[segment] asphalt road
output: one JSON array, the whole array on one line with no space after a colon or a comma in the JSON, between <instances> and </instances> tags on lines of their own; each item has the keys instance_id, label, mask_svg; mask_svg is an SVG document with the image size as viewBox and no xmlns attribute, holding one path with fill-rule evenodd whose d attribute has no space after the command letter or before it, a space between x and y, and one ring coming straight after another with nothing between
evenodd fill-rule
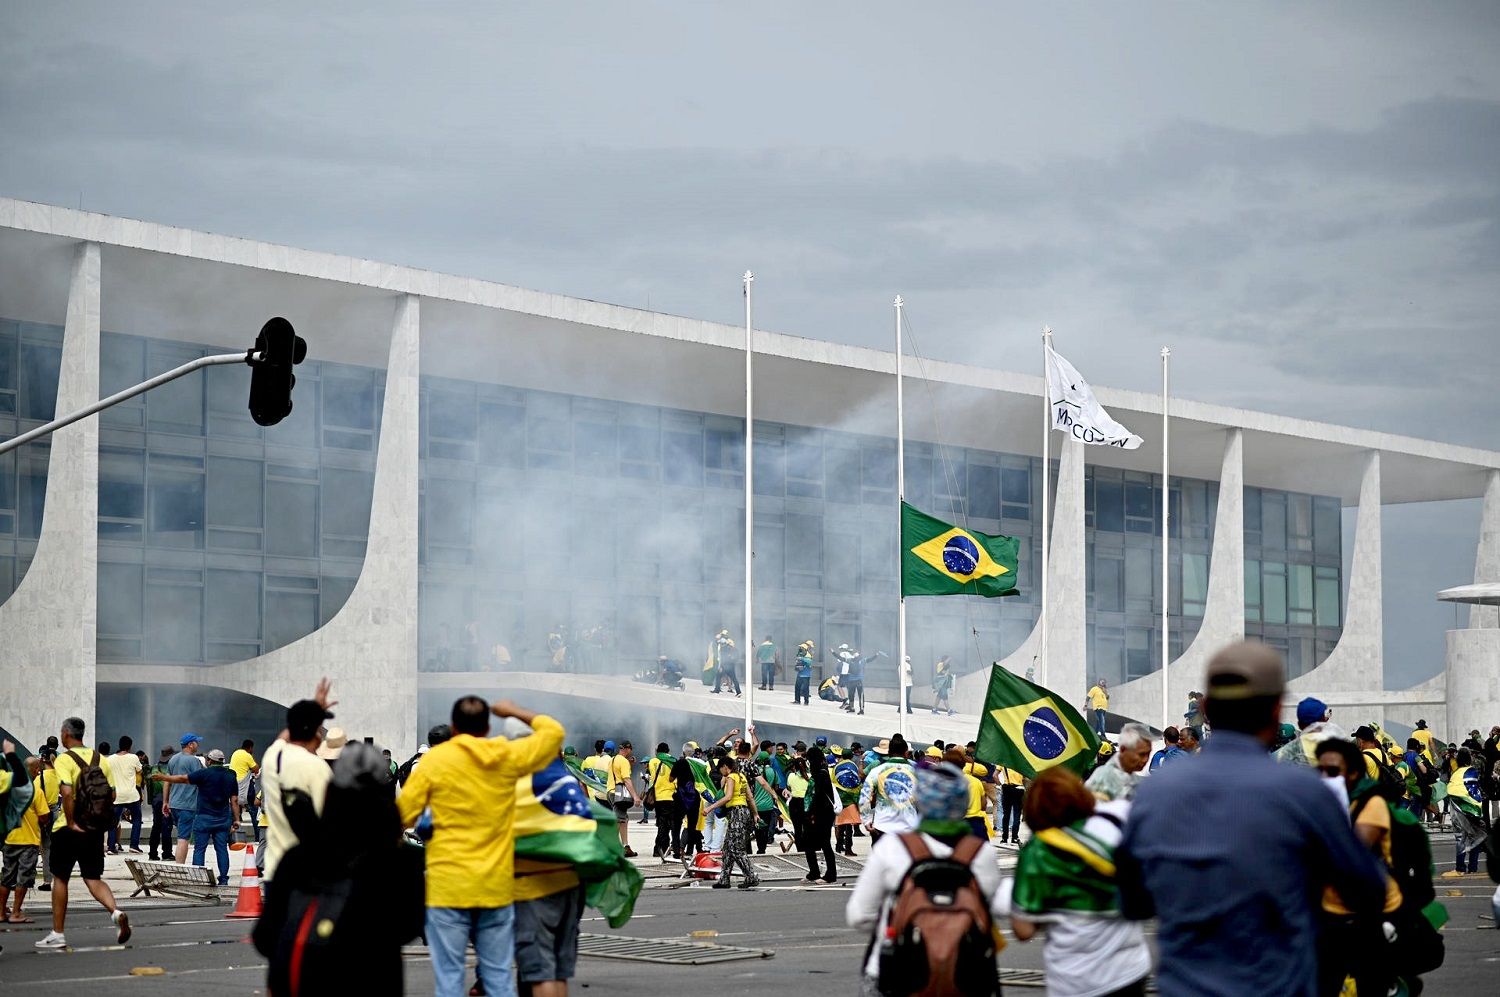
<instances>
[{"instance_id":1,"label":"asphalt road","mask_svg":"<svg viewBox=\"0 0 1500 997\"><path fill-rule=\"evenodd\" d=\"M841 926L848 888L801 888L787 884L750 892L711 890L702 885L667 890L657 879L639 900L636 918L615 934L646 939L689 939L692 932L716 932L709 942L768 950L770 957L693 967L584 957L573 992L649 997L703 986L718 997L780 993L853 994L865 938ZM247 922L224 920L225 907L161 907L135 910L136 935L128 946L118 948L102 911L78 903L69 925L70 952L36 952L31 943L42 936L40 926L0 928L0 992L24 994L62 986L69 995L180 994L250 995L264 990L265 964L246 940ZM1473 996L1496 992L1500 971L1500 933L1488 917L1493 884L1484 876L1455 881L1440 880L1438 890L1453 916L1446 931L1447 963L1427 978L1427 994ZM413 948L405 963L407 994L424 995L433 993L429 964L421 950ZM1041 968L1041 946L1012 942L1000 956L1004 969ZM612 934L602 921L586 920L584 932ZM131 970L158 966L165 975L133 977ZM1033 992L1012 984L1011 991Z\"/></svg>"}]
</instances>

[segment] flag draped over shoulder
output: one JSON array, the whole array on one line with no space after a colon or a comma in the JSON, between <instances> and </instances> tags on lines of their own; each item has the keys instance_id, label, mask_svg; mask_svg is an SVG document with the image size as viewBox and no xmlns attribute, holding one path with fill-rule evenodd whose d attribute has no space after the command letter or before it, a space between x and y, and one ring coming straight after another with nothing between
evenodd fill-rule
<instances>
[{"instance_id":1,"label":"flag draped over shoulder","mask_svg":"<svg viewBox=\"0 0 1500 997\"><path fill-rule=\"evenodd\" d=\"M570 757L563 760L569 772L592 794L596 796L603 796L607 794L607 783L583 768L580 762L575 757Z\"/></svg>"},{"instance_id":2,"label":"flag draped over shoulder","mask_svg":"<svg viewBox=\"0 0 1500 997\"><path fill-rule=\"evenodd\" d=\"M540 771L517 781L515 817L515 853L518 866L572 868L585 886L588 904L599 910L613 928L628 922L644 880L640 872L624 855L613 812L589 800L575 770L559 758Z\"/></svg>"},{"instance_id":3,"label":"flag draped over shoulder","mask_svg":"<svg viewBox=\"0 0 1500 997\"><path fill-rule=\"evenodd\" d=\"M1076 369L1049 346L1046 352L1046 370L1049 388L1053 428L1066 433L1077 441L1088 444L1110 446L1122 449L1137 449L1144 441L1113 419L1097 400L1088 383Z\"/></svg>"},{"instance_id":4,"label":"flag draped over shoulder","mask_svg":"<svg viewBox=\"0 0 1500 997\"><path fill-rule=\"evenodd\" d=\"M975 754L980 761L1013 769L1030 778L1053 766L1066 765L1082 776L1094 759L1100 743L1077 711L1049 690L994 664L981 719Z\"/></svg>"},{"instance_id":5,"label":"flag draped over shoulder","mask_svg":"<svg viewBox=\"0 0 1500 997\"><path fill-rule=\"evenodd\" d=\"M1012 903L1014 909L1029 916L1069 913L1111 916L1118 914L1113 848L1084 830L1080 825L1050 828L1037 833L1021 850L1017 862Z\"/></svg>"},{"instance_id":6,"label":"flag draped over shoulder","mask_svg":"<svg viewBox=\"0 0 1500 997\"><path fill-rule=\"evenodd\" d=\"M901 583L903 596L969 594L991 597L1016 594L1018 541L1013 537L989 535L956 527L926 514L903 502L901 506Z\"/></svg>"},{"instance_id":7,"label":"flag draped over shoulder","mask_svg":"<svg viewBox=\"0 0 1500 997\"><path fill-rule=\"evenodd\" d=\"M1483 796L1479 783L1479 770L1473 766L1455 770L1447 785L1447 797L1452 804L1470 816L1477 817L1482 814L1482 802Z\"/></svg>"}]
</instances>

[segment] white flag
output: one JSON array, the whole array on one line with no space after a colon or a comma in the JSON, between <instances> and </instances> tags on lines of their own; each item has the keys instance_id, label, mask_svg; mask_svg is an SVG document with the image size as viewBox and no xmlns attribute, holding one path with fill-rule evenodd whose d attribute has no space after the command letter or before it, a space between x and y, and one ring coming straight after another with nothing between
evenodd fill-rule
<instances>
[{"instance_id":1,"label":"white flag","mask_svg":"<svg viewBox=\"0 0 1500 997\"><path fill-rule=\"evenodd\" d=\"M1123 449L1136 449L1142 445L1143 440L1115 421L1099 403L1087 382L1075 368L1049 346L1046 355L1046 369L1050 393L1053 428L1065 432L1077 441L1088 444L1110 446Z\"/></svg>"}]
</instances>

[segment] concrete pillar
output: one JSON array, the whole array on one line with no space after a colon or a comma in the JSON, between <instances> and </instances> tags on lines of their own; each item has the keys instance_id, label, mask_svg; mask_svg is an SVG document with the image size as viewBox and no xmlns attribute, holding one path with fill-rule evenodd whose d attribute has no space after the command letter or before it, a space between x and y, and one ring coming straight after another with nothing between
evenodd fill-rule
<instances>
[{"instance_id":1,"label":"concrete pillar","mask_svg":"<svg viewBox=\"0 0 1500 997\"><path fill-rule=\"evenodd\" d=\"M95 720L97 555L98 418L87 418L52 435L43 521L35 557L14 593L0 608L0 645L12 667L24 664L34 680L21 681L17 671L0 684L0 717L33 750L49 735L57 734L64 717L81 716L87 726L86 742L96 741ZM56 407L59 416L99 398L100 248L96 243L79 244L72 263Z\"/></svg>"},{"instance_id":2,"label":"concrete pillar","mask_svg":"<svg viewBox=\"0 0 1500 997\"><path fill-rule=\"evenodd\" d=\"M1205 613L1196 637L1182 655L1169 664L1168 715L1171 723L1180 723L1189 690L1202 689L1203 670L1209 658L1224 645L1244 639L1244 590L1243 433L1238 427L1227 430L1223 453ZM1160 670L1111 690L1111 711L1157 727L1163 715L1161 675Z\"/></svg>"},{"instance_id":3,"label":"concrete pillar","mask_svg":"<svg viewBox=\"0 0 1500 997\"><path fill-rule=\"evenodd\" d=\"M334 674L359 676L335 685L337 723L353 738L369 736L398 756L408 756L417 744L417 665L420 301L416 295L404 295L395 304L366 555L358 581L344 606L324 627L288 645L249 661L193 669L192 679L203 684L230 688L286 705L311 695L320 676Z\"/></svg>"},{"instance_id":4,"label":"concrete pillar","mask_svg":"<svg viewBox=\"0 0 1500 997\"><path fill-rule=\"evenodd\" d=\"M1478 583L1500 582L1500 469L1490 469L1482 506L1480 533L1473 582ZM1500 608L1488 606L1470 606L1469 611L1469 628L1500 628Z\"/></svg>"},{"instance_id":5,"label":"concrete pillar","mask_svg":"<svg viewBox=\"0 0 1500 997\"><path fill-rule=\"evenodd\" d=\"M1066 441L1062 442L1051 527L1048 586L1048 671L1044 677L1038 668L1037 681L1071 701L1081 701L1088 687L1087 661L1086 597L1087 593L1084 484L1084 445ZM989 669L982 669L959 679L952 703L963 714L981 710L989 679ZM1019 648L999 663L1008 670L1023 676L1041 650L1041 621Z\"/></svg>"},{"instance_id":6,"label":"concrete pillar","mask_svg":"<svg viewBox=\"0 0 1500 997\"><path fill-rule=\"evenodd\" d=\"M1342 634L1338 645L1322 664L1289 683L1288 700L1293 701L1304 697L1384 688L1383 661L1383 618L1380 453L1373 450L1367 457L1361 483L1352 562L1346 599Z\"/></svg>"}]
</instances>

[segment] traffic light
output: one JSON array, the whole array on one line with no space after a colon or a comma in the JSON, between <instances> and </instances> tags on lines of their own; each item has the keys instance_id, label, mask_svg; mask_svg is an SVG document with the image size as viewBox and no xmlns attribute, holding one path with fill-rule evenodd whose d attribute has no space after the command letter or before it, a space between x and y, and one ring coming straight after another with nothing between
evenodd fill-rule
<instances>
[{"instance_id":1,"label":"traffic light","mask_svg":"<svg viewBox=\"0 0 1500 997\"><path fill-rule=\"evenodd\" d=\"M292 367L304 361L306 354L306 342L296 334L290 321L276 316L266 323L258 335L254 349L260 358L248 358L252 373L248 407L254 421L261 426L273 426L292 412L291 392L296 382Z\"/></svg>"}]
</instances>

